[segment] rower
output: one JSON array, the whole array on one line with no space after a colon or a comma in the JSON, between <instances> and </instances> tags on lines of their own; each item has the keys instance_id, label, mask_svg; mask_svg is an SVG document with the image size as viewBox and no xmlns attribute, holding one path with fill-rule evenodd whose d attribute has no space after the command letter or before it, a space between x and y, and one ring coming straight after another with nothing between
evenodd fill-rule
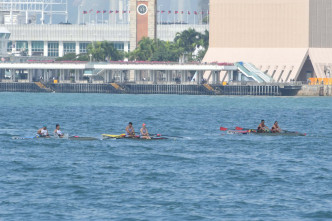
<instances>
[{"instance_id":1,"label":"rower","mask_svg":"<svg viewBox=\"0 0 332 221\"><path fill-rule=\"evenodd\" d=\"M42 128L37 131L37 135L41 137L49 137L49 132L48 134L47 126L44 125Z\"/></svg>"},{"instance_id":2,"label":"rower","mask_svg":"<svg viewBox=\"0 0 332 221\"><path fill-rule=\"evenodd\" d=\"M60 125L58 124L56 124L56 129L54 131L54 136L56 137L63 138L64 136L65 135L61 132L60 127Z\"/></svg>"},{"instance_id":3,"label":"rower","mask_svg":"<svg viewBox=\"0 0 332 221\"><path fill-rule=\"evenodd\" d=\"M146 125L147 124L143 123L142 128L140 130L140 138L142 139L146 139L150 140L151 138L148 132L148 128L147 130Z\"/></svg>"},{"instance_id":4,"label":"rower","mask_svg":"<svg viewBox=\"0 0 332 221\"><path fill-rule=\"evenodd\" d=\"M132 122L129 122L128 126L126 128L126 137L135 138L135 131L132 125Z\"/></svg>"},{"instance_id":5,"label":"rower","mask_svg":"<svg viewBox=\"0 0 332 221\"><path fill-rule=\"evenodd\" d=\"M261 120L261 122L258 127L257 132L259 133L263 133L270 132L270 129L265 125L265 121L263 120Z\"/></svg>"},{"instance_id":6,"label":"rower","mask_svg":"<svg viewBox=\"0 0 332 221\"><path fill-rule=\"evenodd\" d=\"M277 121L275 121L275 122L271 129L272 133L280 133L282 131L280 127L279 126Z\"/></svg>"}]
</instances>

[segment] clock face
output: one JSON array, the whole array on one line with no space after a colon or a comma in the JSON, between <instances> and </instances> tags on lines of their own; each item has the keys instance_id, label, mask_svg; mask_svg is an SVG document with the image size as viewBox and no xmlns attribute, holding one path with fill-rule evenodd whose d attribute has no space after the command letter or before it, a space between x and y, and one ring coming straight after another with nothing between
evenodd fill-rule
<instances>
[{"instance_id":1,"label":"clock face","mask_svg":"<svg viewBox=\"0 0 332 221\"><path fill-rule=\"evenodd\" d=\"M146 14L148 10L147 6L143 4L139 5L137 8L137 12L142 15Z\"/></svg>"}]
</instances>

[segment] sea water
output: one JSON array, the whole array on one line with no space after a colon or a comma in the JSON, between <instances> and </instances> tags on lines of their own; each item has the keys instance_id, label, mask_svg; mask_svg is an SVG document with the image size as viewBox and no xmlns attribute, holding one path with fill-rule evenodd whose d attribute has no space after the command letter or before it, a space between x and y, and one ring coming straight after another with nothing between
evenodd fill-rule
<instances>
[{"instance_id":1,"label":"sea water","mask_svg":"<svg viewBox=\"0 0 332 221\"><path fill-rule=\"evenodd\" d=\"M173 95L121 95L99 94L52 94L0 93L0 220L286 220L332 220L332 98L266 97L177 96ZM55 139L12 140L16 136L23 137L32 136L45 124L51 133L59 123L62 131L71 135L101 138L101 134L122 134L130 120L137 132L145 122L151 134L167 135L172 139L151 141L135 140L111 140L77 141ZM256 128L263 118L270 128L276 119L283 129L308 133L306 137L242 135L228 135L220 131L220 127L232 128L239 127Z\"/></svg>"}]
</instances>

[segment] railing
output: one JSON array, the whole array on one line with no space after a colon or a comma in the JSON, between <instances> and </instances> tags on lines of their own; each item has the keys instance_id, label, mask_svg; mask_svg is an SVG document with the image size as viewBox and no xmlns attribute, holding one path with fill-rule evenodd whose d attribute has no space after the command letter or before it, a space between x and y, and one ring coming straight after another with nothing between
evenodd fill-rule
<instances>
[{"instance_id":1,"label":"railing","mask_svg":"<svg viewBox=\"0 0 332 221\"><path fill-rule=\"evenodd\" d=\"M244 63L244 67L248 69L251 72L256 74L262 79L266 82L273 82L273 79L269 76L264 73L255 67L253 64L249 63Z\"/></svg>"},{"instance_id":2,"label":"railing","mask_svg":"<svg viewBox=\"0 0 332 221\"><path fill-rule=\"evenodd\" d=\"M309 78L307 83L310 85L332 85L332 78Z\"/></svg>"},{"instance_id":3,"label":"railing","mask_svg":"<svg viewBox=\"0 0 332 221\"><path fill-rule=\"evenodd\" d=\"M265 82L264 81L263 79L258 76L258 75L254 73L249 71L244 65L242 62L239 62L235 64L243 74L244 74L249 78L253 78L256 82L261 83Z\"/></svg>"}]
</instances>

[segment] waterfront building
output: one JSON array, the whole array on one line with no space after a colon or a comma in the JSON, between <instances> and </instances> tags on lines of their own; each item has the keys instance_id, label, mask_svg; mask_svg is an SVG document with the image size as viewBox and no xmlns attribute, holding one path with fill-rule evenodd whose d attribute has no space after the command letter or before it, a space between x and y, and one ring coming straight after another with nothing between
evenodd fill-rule
<instances>
[{"instance_id":1,"label":"waterfront building","mask_svg":"<svg viewBox=\"0 0 332 221\"><path fill-rule=\"evenodd\" d=\"M204 12L190 12L168 11L161 8L157 9L156 0L130 0L127 5L122 1L115 5L112 0L109 7L117 7L119 8L85 10L81 7L78 8L79 14L77 24L68 23L68 19L67 0L5 0L0 3L0 26L8 29L11 34L8 45L8 55L43 57L60 57L68 53L74 53L78 54L87 52L87 45L96 41L108 41L113 43L116 49L127 52L135 49L138 41L143 37L157 38L167 41L172 41L177 33L188 29L193 28L202 33L208 29L208 24L203 23L203 16ZM63 22L56 24L53 23L55 15L63 17ZM191 17L195 18L195 23L190 25L187 21ZM167 18L166 21L162 21L162 15Z\"/></svg>"},{"instance_id":2,"label":"waterfront building","mask_svg":"<svg viewBox=\"0 0 332 221\"><path fill-rule=\"evenodd\" d=\"M276 82L307 81L310 77L319 78L329 78L332 65L332 1L313 0L210 0L210 47L204 59L207 62L219 61L226 62L234 62L245 61L248 68L256 68L272 78ZM229 76L225 73L220 76L221 81L227 81Z\"/></svg>"},{"instance_id":3,"label":"waterfront building","mask_svg":"<svg viewBox=\"0 0 332 221\"><path fill-rule=\"evenodd\" d=\"M4 27L0 27L0 56L5 56L7 53L7 47L9 40L10 36L10 32Z\"/></svg>"}]
</instances>

